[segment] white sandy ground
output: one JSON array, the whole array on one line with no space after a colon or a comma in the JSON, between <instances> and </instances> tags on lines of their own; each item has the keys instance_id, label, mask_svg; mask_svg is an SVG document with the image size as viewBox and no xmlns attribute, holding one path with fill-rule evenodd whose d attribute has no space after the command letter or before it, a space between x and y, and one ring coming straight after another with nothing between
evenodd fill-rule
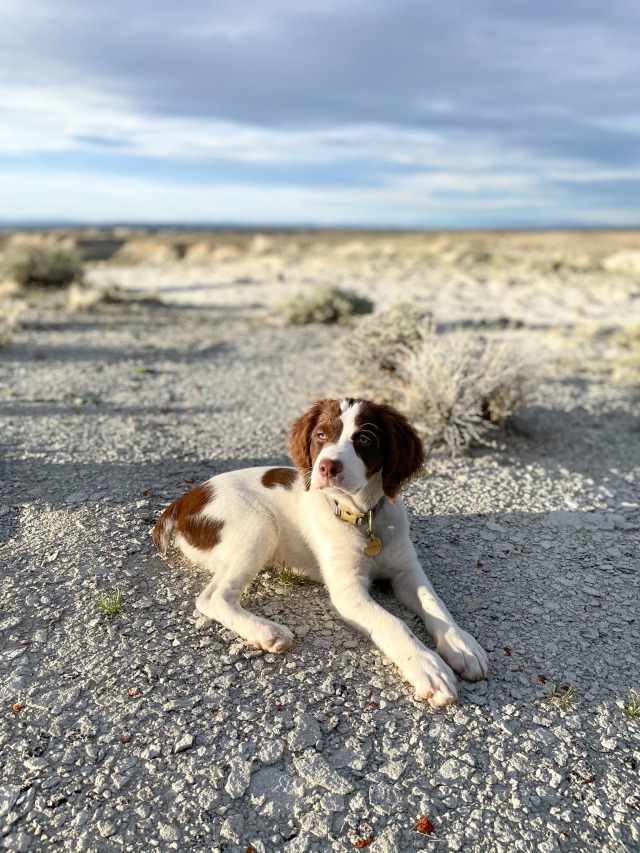
<instances>
[{"instance_id":1,"label":"white sandy ground","mask_svg":"<svg viewBox=\"0 0 640 853\"><path fill-rule=\"evenodd\" d=\"M92 277L142 289L152 286L165 298L205 301L209 307L105 306L81 316L40 301L0 354L1 417L0 548L1 837L5 850L118 850L343 852L372 837L370 851L631 851L640 849L640 721L624 713L630 687L640 691L638 592L640 441L637 382L627 374L616 382L607 340L578 330L595 318L601 329L634 321L640 284L631 277L569 274L504 286L514 271L433 269L396 274L391 265L357 274L362 258L310 272L303 259L279 284L264 259L221 270L102 267ZM292 284L327 280L340 272L339 282L373 294L379 303L413 294L431 307L438 322L519 319L528 326L504 333L551 360L543 369L537 400L501 438L502 449L477 451L459 462L436 456L406 494L416 544L430 576L456 617L488 650L492 668L487 682L462 685L459 704L438 714L415 699L383 656L335 616L322 586L287 587L267 573L248 591L247 606L287 624L297 637L291 651L278 657L261 654L193 612L193 601L207 577L173 554L167 562L154 553L148 532L165 503L212 474L240 466L284 463L287 425L315 396L349 390L356 381L335 358L337 340L349 331L320 327L287 328L265 324L255 303L267 304ZM99 591L118 583L124 588L124 613L109 621L92 604ZM375 596L426 641L425 631L383 589ZM564 710L547 699L554 681L575 688L575 702ZM420 816L434 822L431 836L415 831Z\"/></svg>"},{"instance_id":2,"label":"white sandy ground","mask_svg":"<svg viewBox=\"0 0 640 853\"><path fill-rule=\"evenodd\" d=\"M202 265L172 264L164 265L104 266L93 269L88 276L89 282L99 287L115 284L132 291L154 291L162 301L170 304L208 306L235 313L241 308L260 314L265 309L277 311L278 306L297 292L307 292L320 285L331 284L354 291L373 300L380 311L401 299L429 308L440 323L457 323L470 320L491 322L507 318L517 324L559 327L589 322L609 326L621 325L629 321L634 310L640 320L638 301L640 273L636 276L568 271L542 273L510 268L488 268L462 269L431 259L419 258L398 259L394 256L377 258L374 262L361 257L343 257L328 250L326 256L305 255L289 262L286 255L258 257L246 256L222 263Z\"/></svg>"}]
</instances>

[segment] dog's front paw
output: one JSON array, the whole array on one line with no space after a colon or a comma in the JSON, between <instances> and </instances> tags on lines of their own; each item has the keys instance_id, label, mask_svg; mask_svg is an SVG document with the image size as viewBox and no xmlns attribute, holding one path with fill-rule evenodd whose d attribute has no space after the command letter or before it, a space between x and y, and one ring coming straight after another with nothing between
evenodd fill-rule
<instances>
[{"instance_id":1,"label":"dog's front paw","mask_svg":"<svg viewBox=\"0 0 640 853\"><path fill-rule=\"evenodd\" d=\"M426 700L432 708L442 708L455 702L457 698L456 676L446 663L435 653L425 648L424 650L417 650L403 667L402 670L405 677L413 685L416 696Z\"/></svg>"},{"instance_id":2,"label":"dog's front paw","mask_svg":"<svg viewBox=\"0 0 640 853\"><path fill-rule=\"evenodd\" d=\"M486 652L469 633L456 627L448 629L437 641L437 651L447 662L455 672L468 681L477 681L487 676L488 668L488 658Z\"/></svg>"},{"instance_id":3,"label":"dog's front paw","mask_svg":"<svg viewBox=\"0 0 640 853\"><path fill-rule=\"evenodd\" d=\"M244 638L254 647L273 653L277 653L282 652L291 647L293 640L293 634L287 627L266 619L264 620L256 620L256 625L251 627L251 632Z\"/></svg>"}]
</instances>

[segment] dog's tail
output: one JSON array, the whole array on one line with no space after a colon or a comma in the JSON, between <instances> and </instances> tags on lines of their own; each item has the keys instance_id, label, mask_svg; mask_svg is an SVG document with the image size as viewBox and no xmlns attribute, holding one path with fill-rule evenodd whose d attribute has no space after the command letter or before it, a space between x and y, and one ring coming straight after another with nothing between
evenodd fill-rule
<instances>
[{"instance_id":1,"label":"dog's tail","mask_svg":"<svg viewBox=\"0 0 640 853\"><path fill-rule=\"evenodd\" d=\"M179 498L167 507L163 512L157 522L153 530L152 537L157 550L164 555L166 552L170 542L176 523Z\"/></svg>"}]
</instances>

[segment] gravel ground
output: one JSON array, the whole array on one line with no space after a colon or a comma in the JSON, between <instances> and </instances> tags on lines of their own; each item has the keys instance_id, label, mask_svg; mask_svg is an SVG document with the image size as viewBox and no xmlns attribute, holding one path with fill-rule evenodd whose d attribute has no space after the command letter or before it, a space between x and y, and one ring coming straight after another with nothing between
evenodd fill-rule
<instances>
[{"instance_id":1,"label":"gravel ground","mask_svg":"<svg viewBox=\"0 0 640 853\"><path fill-rule=\"evenodd\" d=\"M367 846L374 852L423 850L528 851L640 850L640 721L624 711L630 688L639 689L638 575L640 434L629 392L583 375L548 376L537 404L524 412L501 450L477 452L464 462L434 458L425 477L406 492L415 541L432 580L463 627L472 632L490 653L489 681L462 685L459 704L439 713L416 700L379 652L335 616L322 586L287 586L265 572L247 593L249 607L287 623L297 637L292 651L273 657L246 647L229 632L193 613L193 601L207 578L173 553L166 562L154 553L149 534L159 510L191 485L225 469L285 462L286 426L312 398L339 390L341 375L327 366L337 332L324 328L276 328L213 309L112 306L78 319L46 304L30 314L0 356L2 481L0 494L2 761L0 812L2 843L7 850L68 850L345 851ZM117 584L123 588L124 613L109 619L93 603L100 592ZM382 588L374 594L425 640L425 631ZM563 702L548 699L557 681Z\"/></svg>"}]
</instances>

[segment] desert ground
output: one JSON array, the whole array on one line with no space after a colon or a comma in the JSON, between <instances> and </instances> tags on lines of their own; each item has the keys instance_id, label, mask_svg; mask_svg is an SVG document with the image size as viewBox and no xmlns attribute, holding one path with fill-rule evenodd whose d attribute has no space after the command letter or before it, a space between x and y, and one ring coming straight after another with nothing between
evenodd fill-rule
<instances>
[{"instance_id":1,"label":"desert ground","mask_svg":"<svg viewBox=\"0 0 640 853\"><path fill-rule=\"evenodd\" d=\"M0 305L7 329L0 352L0 632L1 755L0 834L4 850L193 851L320 853L327 851L627 851L640 850L640 708L633 698L640 689L639 560L640 520L640 232L452 233L87 229L0 233L0 254L37 243L76 250L86 261L86 292L118 293L117 299L71 300L66 292L8 291ZM149 531L166 503L214 474L251 465L285 464L288 425L315 398L365 392L372 376L352 370L341 349L352 325L287 325L280 308L283 299L326 283L370 297L379 313L400 300L426 308L443 335L456 328L506 341L528 355L536 386L525 407L494 433L492 444L458 457L434 449L424 474L405 491L414 542L431 580L459 623L487 649L491 666L487 681L460 685L459 703L441 712L429 709L371 644L336 617L323 586L293 584L268 568L246 593L246 607L287 624L295 636L293 648L280 656L259 652L193 610L207 576L173 551L163 560L153 549ZM372 594L428 644L426 631L382 586ZM123 612L109 617L94 602L119 585Z\"/></svg>"}]
</instances>

